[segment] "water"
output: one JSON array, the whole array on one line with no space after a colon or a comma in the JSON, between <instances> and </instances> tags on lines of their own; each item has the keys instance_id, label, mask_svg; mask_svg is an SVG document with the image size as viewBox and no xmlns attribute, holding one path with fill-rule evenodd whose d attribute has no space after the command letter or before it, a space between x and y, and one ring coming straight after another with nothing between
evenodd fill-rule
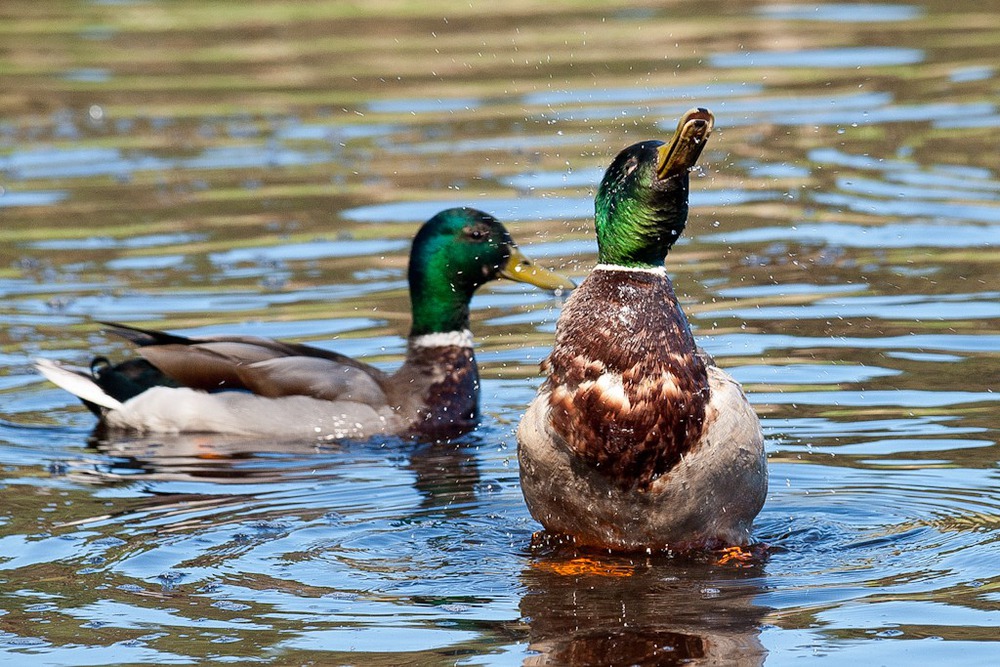
<instances>
[{"instance_id":1,"label":"water","mask_svg":"<svg viewBox=\"0 0 1000 667\"><path fill-rule=\"evenodd\" d=\"M705 4L683 0L659 9L614 5L402 5L376 14L334 3L68 2L0 6L0 255L0 657L21 663L80 665L215 662L399 664L792 664L994 664L1000 657L1000 480L996 386L1000 345L996 260L1000 198L996 48L1000 19L980 2ZM292 446L214 436L92 440L93 418L72 399L31 373L31 356L86 363L94 353L121 358L128 346L102 334L93 320L112 319L193 334L233 332L309 341L392 369L401 359L408 322L405 273L407 245L419 223L446 205L473 204L501 216L529 255L581 277L595 261L590 202L603 168L623 145L671 132L678 114L697 103L715 111L717 128L693 181L691 224L668 265L700 343L749 390L767 434L772 488L753 535L768 548L750 562L576 553L538 540L518 490L514 427L538 383L537 364L548 352L560 302L516 284L490 285L472 303L483 380L483 427L451 444L432 446L391 441Z\"/></svg>"}]
</instances>

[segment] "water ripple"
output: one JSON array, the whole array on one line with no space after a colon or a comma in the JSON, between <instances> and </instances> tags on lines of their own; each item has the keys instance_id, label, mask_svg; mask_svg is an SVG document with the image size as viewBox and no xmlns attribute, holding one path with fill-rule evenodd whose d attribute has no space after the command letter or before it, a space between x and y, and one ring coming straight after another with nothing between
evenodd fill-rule
<instances>
[{"instance_id":1,"label":"water ripple","mask_svg":"<svg viewBox=\"0 0 1000 667\"><path fill-rule=\"evenodd\" d=\"M842 23L850 23L854 22L869 23L908 21L922 16L923 12L922 8L909 4L855 3L824 3L815 5L803 6L784 4L766 6L756 9L757 12L769 18L784 20L797 20Z\"/></svg>"},{"instance_id":2,"label":"water ripple","mask_svg":"<svg viewBox=\"0 0 1000 667\"><path fill-rule=\"evenodd\" d=\"M974 225L953 223L937 224L911 222L882 224L877 226L840 223L798 223L791 227L765 226L701 236L700 241L719 243L750 243L772 241L803 243L816 243L854 248L904 248L937 247L945 248L990 247L1000 244L1000 225ZM987 216L985 211L998 209L983 209L981 218L995 219L996 215ZM918 203L908 207L913 210L922 208Z\"/></svg>"},{"instance_id":3,"label":"water ripple","mask_svg":"<svg viewBox=\"0 0 1000 667\"><path fill-rule=\"evenodd\" d=\"M882 67L917 64L923 61L925 57L924 51L919 49L896 47L841 47L822 49L806 49L786 51L745 51L714 54L708 59L712 66L719 68L753 68L757 67L786 68L851 68Z\"/></svg>"}]
</instances>

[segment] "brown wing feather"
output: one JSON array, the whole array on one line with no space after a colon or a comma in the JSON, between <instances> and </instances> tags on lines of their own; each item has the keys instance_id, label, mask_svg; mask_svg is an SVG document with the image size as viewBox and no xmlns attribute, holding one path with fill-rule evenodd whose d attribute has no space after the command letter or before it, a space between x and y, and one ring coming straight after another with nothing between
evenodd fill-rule
<instances>
[{"instance_id":1,"label":"brown wing feather","mask_svg":"<svg viewBox=\"0 0 1000 667\"><path fill-rule=\"evenodd\" d=\"M236 371L245 388L256 394L269 397L279 397L293 395L302 395L327 400L345 400L362 403L375 407L387 405L386 392L373 377L358 368L329 360L297 356L274 358L236 367Z\"/></svg>"},{"instance_id":2,"label":"brown wing feather","mask_svg":"<svg viewBox=\"0 0 1000 667\"><path fill-rule=\"evenodd\" d=\"M122 337L143 348L147 348L165 345L174 345L182 347L198 346L202 347L208 343L238 343L263 349L273 353L260 358L275 358L281 356L300 356L327 359L360 369L383 382L387 376L377 368L340 353L299 343L290 343L262 337L234 335L225 335L198 337L187 337L161 331L108 322L99 322L108 328L109 332ZM218 347L217 352L226 353ZM251 352L251 356L262 353Z\"/></svg>"},{"instance_id":3,"label":"brown wing feather","mask_svg":"<svg viewBox=\"0 0 1000 667\"><path fill-rule=\"evenodd\" d=\"M292 343L265 338L248 336L231 336L217 336L193 339L194 343L200 345L204 343L240 343L257 347L270 352L270 358L300 356L304 357L324 359L332 361L359 369L381 381L388 376L375 367L340 353L299 343Z\"/></svg>"},{"instance_id":4,"label":"brown wing feather","mask_svg":"<svg viewBox=\"0 0 1000 667\"><path fill-rule=\"evenodd\" d=\"M274 353L262 347L244 343L193 343L185 344L152 345L140 348L139 354L170 378L185 386L206 391L215 391L227 389L249 389L243 382L238 371L241 365L254 363L274 357Z\"/></svg>"},{"instance_id":5,"label":"brown wing feather","mask_svg":"<svg viewBox=\"0 0 1000 667\"><path fill-rule=\"evenodd\" d=\"M305 345L249 336L221 336L190 338L168 333L109 323L105 323L115 333L140 346L139 354L163 373L183 386L206 391L243 390L270 397L301 395L330 400L355 400L375 406L386 404L385 388L388 376L374 367L341 354Z\"/></svg>"}]
</instances>

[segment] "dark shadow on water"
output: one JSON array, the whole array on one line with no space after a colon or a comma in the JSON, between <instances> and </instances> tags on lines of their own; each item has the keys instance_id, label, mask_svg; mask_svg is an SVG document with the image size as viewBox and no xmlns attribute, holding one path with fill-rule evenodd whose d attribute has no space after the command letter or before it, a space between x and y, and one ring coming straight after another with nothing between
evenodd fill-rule
<instances>
[{"instance_id":1,"label":"dark shadow on water","mask_svg":"<svg viewBox=\"0 0 1000 667\"><path fill-rule=\"evenodd\" d=\"M701 557L627 557L596 553L574 553L558 549L534 554L521 577L526 590L520 605L521 614L530 626L527 665L713 665L762 666L767 653L759 638L763 618L771 610L754 602L763 591L764 556L749 562L720 564L709 553Z\"/></svg>"},{"instance_id":2,"label":"dark shadow on water","mask_svg":"<svg viewBox=\"0 0 1000 667\"><path fill-rule=\"evenodd\" d=\"M352 465L371 460L388 461L413 475L413 487L421 496L421 509L463 507L474 500L480 476L474 451L484 439L474 432L453 441L421 443L398 438L375 438L363 441L341 441L325 442L294 440L283 441L217 434L169 434L147 435L112 433L97 428L88 440L89 446L106 457L103 461L76 468L75 478L91 484L113 484L125 482L195 482L205 493L180 495L231 496L231 502L217 497L216 502L244 503L246 493L257 494L269 487L301 483L314 484L338 480ZM167 503L174 494L159 493L154 498Z\"/></svg>"}]
</instances>

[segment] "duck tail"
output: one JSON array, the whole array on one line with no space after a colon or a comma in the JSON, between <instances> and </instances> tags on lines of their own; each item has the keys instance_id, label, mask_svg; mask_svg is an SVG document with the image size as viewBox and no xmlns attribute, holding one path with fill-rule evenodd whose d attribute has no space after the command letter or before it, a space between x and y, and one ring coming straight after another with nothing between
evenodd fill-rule
<instances>
[{"instance_id":1,"label":"duck tail","mask_svg":"<svg viewBox=\"0 0 1000 667\"><path fill-rule=\"evenodd\" d=\"M103 409L118 409L122 407L122 402L108 394L95 380L90 372L84 369L66 367L48 359L40 358L34 360L34 365L37 371L51 382L79 398L88 408L98 416L102 414Z\"/></svg>"},{"instance_id":2,"label":"duck tail","mask_svg":"<svg viewBox=\"0 0 1000 667\"><path fill-rule=\"evenodd\" d=\"M96 321L107 328L104 331L125 339L140 347L154 345L164 345L169 344L190 345L193 341L189 338L156 330L142 328L124 324L104 321Z\"/></svg>"}]
</instances>

